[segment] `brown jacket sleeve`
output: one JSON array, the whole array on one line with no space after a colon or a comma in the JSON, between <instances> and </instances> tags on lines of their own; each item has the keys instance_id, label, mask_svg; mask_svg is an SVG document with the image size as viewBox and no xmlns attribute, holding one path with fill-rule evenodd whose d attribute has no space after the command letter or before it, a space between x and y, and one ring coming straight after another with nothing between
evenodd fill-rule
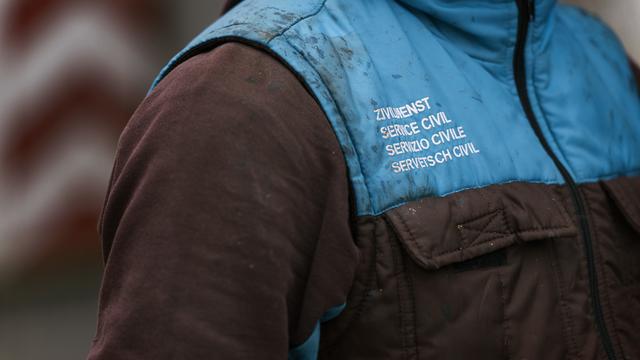
<instances>
[{"instance_id":1,"label":"brown jacket sleeve","mask_svg":"<svg viewBox=\"0 0 640 360\"><path fill-rule=\"evenodd\" d=\"M636 63L630 58L629 57L629 62L634 76L638 87L640 90L640 69Z\"/></svg>"},{"instance_id":2,"label":"brown jacket sleeve","mask_svg":"<svg viewBox=\"0 0 640 360\"><path fill-rule=\"evenodd\" d=\"M358 256L351 236L349 220L348 181L343 155L328 122L318 105L291 72L264 52L232 42L190 59L175 69L141 105L128 124L121 137L100 227L106 263L100 299L98 329L88 359L285 359L290 348L304 342L325 310L345 302Z\"/></svg>"}]
</instances>

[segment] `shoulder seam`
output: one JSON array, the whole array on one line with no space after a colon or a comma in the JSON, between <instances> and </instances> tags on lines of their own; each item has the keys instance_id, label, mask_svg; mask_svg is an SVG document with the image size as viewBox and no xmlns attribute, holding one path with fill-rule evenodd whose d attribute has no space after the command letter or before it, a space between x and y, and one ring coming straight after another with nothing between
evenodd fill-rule
<instances>
[{"instance_id":1,"label":"shoulder seam","mask_svg":"<svg viewBox=\"0 0 640 360\"><path fill-rule=\"evenodd\" d=\"M306 15L301 17L292 23L284 29L279 33L275 35L267 41L266 41L265 45L269 45L271 41L281 36L282 36L294 26L304 20L314 16L318 14L325 6L327 0L322 0L319 4L317 8L309 14Z\"/></svg>"},{"instance_id":2,"label":"shoulder seam","mask_svg":"<svg viewBox=\"0 0 640 360\"><path fill-rule=\"evenodd\" d=\"M341 124L345 131L349 147L353 150L353 154L354 160L357 164L360 176L362 179L362 185L367 195L366 212L375 212L372 193L369 188L360 156L354 145L352 132L348 129L345 123L346 118L337 103L334 95L329 89L323 78L320 75L316 66L309 61L305 53L292 44L285 35L282 40L300 55L312 70L318 78L320 86L326 90L341 120ZM336 136L342 148L344 145L338 135L336 124L324 108L320 99L315 93L314 87L305 80L304 81L313 93L315 100L322 109L329 122L333 129ZM307 18L316 14L324 7L326 0L324 0L321 7L311 15L304 18ZM343 156L349 170L349 158L343 151ZM277 36L284 35L285 31ZM354 178L350 176L352 183ZM356 212L360 210L356 206ZM301 19L295 23L303 20Z\"/></svg>"}]
</instances>

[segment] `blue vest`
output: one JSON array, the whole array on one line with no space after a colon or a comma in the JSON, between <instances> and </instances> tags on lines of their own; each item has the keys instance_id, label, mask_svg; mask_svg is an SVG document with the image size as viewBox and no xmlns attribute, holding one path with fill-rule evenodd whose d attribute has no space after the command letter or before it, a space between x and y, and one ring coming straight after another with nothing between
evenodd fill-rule
<instances>
[{"instance_id":1,"label":"blue vest","mask_svg":"<svg viewBox=\"0 0 640 360\"><path fill-rule=\"evenodd\" d=\"M154 86L176 66L191 56L229 41L239 41L264 49L287 64L301 79L325 112L342 147L355 197L355 211L359 216L378 215L408 202L426 197L439 197L465 190L512 182L564 184L567 180L547 152L552 152L570 177L578 184L640 173L640 103L635 83L622 46L611 31L596 19L573 7L558 5L552 0L535 0L521 58L524 72L516 75L514 68L519 11L515 1L480 1L411 0L246 0L201 33L163 69ZM317 345L317 330L309 341L291 353L313 358ZM545 151L523 107L522 90L526 91L531 114L535 117L537 130L549 145ZM520 75L520 89L516 86Z\"/></svg>"}]
</instances>

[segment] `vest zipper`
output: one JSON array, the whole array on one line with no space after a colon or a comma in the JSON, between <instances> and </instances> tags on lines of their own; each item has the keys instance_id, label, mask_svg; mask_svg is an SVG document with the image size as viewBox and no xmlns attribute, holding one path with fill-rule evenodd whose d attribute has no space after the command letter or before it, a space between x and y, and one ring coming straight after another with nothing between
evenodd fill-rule
<instances>
[{"instance_id":1,"label":"vest zipper","mask_svg":"<svg viewBox=\"0 0 640 360\"><path fill-rule=\"evenodd\" d=\"M535 15L534 0L516 0L518 9L518 22L517 37L513 62L514 76L520 103L532 128L540 143L559 171L570 189L580 226L580 230L583 237L587 262L590 297L593 308L596 327L600 336L603 346L609 360L615 360L616 357L611 339L605 323L598 287L598 279L594 257L593 246L584 200L574 180L566 168L559 160L546 140L534 115L528 94L526 82L525 51L525 46L529 24Z\"/></svg>"}]
</instances>

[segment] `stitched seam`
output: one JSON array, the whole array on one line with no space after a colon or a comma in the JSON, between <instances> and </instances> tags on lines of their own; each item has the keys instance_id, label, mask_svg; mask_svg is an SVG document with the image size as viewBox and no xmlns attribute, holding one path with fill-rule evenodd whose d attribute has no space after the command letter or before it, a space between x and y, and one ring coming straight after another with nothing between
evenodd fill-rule
<instances>
[{"instance_id":1,"label":"stitched seam","mask_svg":"<svg viewBox=\"0 0 640 360\"><path fill-rule=\"evenodd\" d=\"M535 81L532 81L532 88L533 88L537 106L541 113L542 119L547 127L548 131L552 138L554 142L556 147L560 153L563 158L565 167L571 171L576 177L579 174L574 173L574 169L570 167L569 161L559 143L556 136L549 123L548 118L546 111L542 106L540 102L539 90L535 85ZM536 76L537 72L537 62L534 61L532 65L532 79ZM562 17L558 17L565 27L570 30L573 30L571 25L567 24ZM596 74L602 81L606 86L610 83L604 79L600 73L596 72ZM578 38L573 31L568 31L573 37L576 42L580 42ZM618 99L614 99L616 106L621 107L619 103ZM588 57L586 57L587 61L591 64L594 62Z\"/></svg>"},{"instance_id":2,"label":"stitched seam","mask_svg":"<svg viewBox=\"0 0 640 360\"><path fill-rule=\"evenodd\" d=\"M314 16L318 14L324 7L326 3L327 0L323 0L315 10L311 13L307 15L301 17L288 26L279 33L275 35L265 43L268 45L275 39L282 36L294 26L304 20Z\"/></svg>"},{"instance_id":3,"label":"stitched seam","mask_svg":"<svg viewBox=\"0 0 640 360\"><path fill-rule=\"evenodd\" d=\"M636 168L634 168L625 170L617 171L597 176L599 177L594 178L582 179L584 180L580 183L591 182L595 182L605 180L608 178L613 178L629 176L632 174L636 174L636 173L640 172L640 167Z\"/></svg>"},{"instance_id":4,"label":"stitched seam","mask_svg":"<svg viewBox=\"0 0 640 360\"><path fill-rule=\"evenodd\" d=\"M417 341L416 311L415 302L415 292L412 279L409 275L405 265L404 266L405 262L403 258L403 266L406 283L407 281L408 294L408 298L411 314L411 337L407 343L407 347L408 351L410 351L409 355L413 355L413 359L418 359L419 355Z\"/></svg>"},{"instance_id":5,"label":"stitched seam","mask_svg":"<svg viewBox=\"0 0 640 360\"><path fill-rule=\"evenodd\" d=\"M406 233L409 235L409 240L413 243L414 243L419 252L428 257L431 257L425 250L417 240L407 223L401 215L397 216L404 228Z\"/></svg>"},{"instance_id":6,"label":"stitched seam","mask_svg":"<svg viewBox=\"0 0 640 360\"><path fill-rule=\"evenodd\" d=\"M398 306L399 326L399 332L401 336L402 359L408 359L408 348L406 345L406 328L405 313L406 315L405 306L402 298L404 287L407 285L401 280L406 280L406 270L400 249L397 243L391 242L392 257L394 258L394 266L398 267L400 270L396 284L396 294Z\"/></svg>"},{"instance_id":7,"label":"stitched seam","mask_svg":"<svg viewBox=\"0 0 640 360\"><path fill-rule=\"evenodd\" d=\"M364 312L371 297L370 292L373 284L377 275L376 267L378 255L378 243L376 235L376 230L379 225L375 221L371 233L374 245L374 255L371 267L366 279L361 293L360 294L360 298L354 308L354 315L349 319L341 332L342 334L347 333L352 326L360 317ZM334 341L326 347L329 349L333 349L338 343L339 337L336 337ZM372 272L376 275L374 276L370 273Z\"/></svg>"},{"instance_id":8,"label":"stitched seam","mask_svg":"<svg viewBox=\"0 0 640 360\"><path fill-rule=\"evenodd\" d=\"M533 61L531 67L532 73L529 77L531 80L531 86L533 89L533 96L535 99L535 104L539 111L541 116L540 117L542 121L538 121L539 124L544 123L549 136L551 139L546 138L542 128L540 125L541 134L544 140L546 140L549 144L550 152L556 156L558 160L570 173L575 178L575 173L573 168L570 165L563 148L561 148L554 131L551 126L546 112L540 103L539 91L535 85L535 81L534 79L537 74L536 61ZM555 154L554 149L550 147L552 141L559 154ZM533 113L533 110L534 105L530 100L531 109ZM525 85L528 86L528 79L525 79ZM551 159L552 155L549 155L548 158Z\"/></svg>"},{"instance_id":9,"label":"stitched seam","mask_svg":"<svg viewBox=\"0 0 640 360\"><path fill-rule=\"evenodd\" d=\"M506 299L505 290L506 286L499 272L496 272L496 275L500 284L500 292L502 304L502 308L503 316L502 325L504 333L503 340L503 344L505 355L507 360L512 358L511 357L509 346L510 342L509 341L509 333L508 318L506 312L507 307L506 304L507 303Z\"/></svg>"},{"instance_id":10,"label":"stitched seam","mask_svg":"<svg viewBox=\"0 0 640 360\"><path fill-rule=\"evenodd\" d=\"M618 334L619 330L616 324L615 314L612 309L608 289L610 288L605 268L603 266L601 273L603 282L597 290L606 297L607 306L613 328L612 334L615 338L622 355L622 359L627 359L624 348L621 343ZM596 245L600 243L598 239L598 233L593 225L592 225L590 230L594 241L592 245L595 258L596 252L599 252ZM587 210L587 214L589 223L594 224L592 210L589 202L584 195L584 191L582 194L585 199L584 203ZM596 273L598 272L597 265L597 261L594 260L596 267Z\"/></svg>"},{"instance_id":11,"label":"stitched seam","mask_svg":"<svg viewBox=\"0 0 640 360\"><path fill-rule=\"evenodd\" d=\"M432 255L431 258L436 257L448 255L452 253L458 252L464 250L471 250L481 246L481 245L485 244L490 241L493 240L505 237L512 235L516 236L523 233L543 231L545 230L549 230L570 229L567 227L546 227L544 228L539 228L519 231L511 233L507 233L506 235L498 236L489 239L477 244L471 246L453 250L449 250L439 253Z\"/></svg>"},{"instance_id":12,"label":"stitched seam","mask_svg":"<svg viewBox=\"0 0 640 360\"><path fill-rule=\"evenodd\" d=\"M463 248L469 248L486 242L488 240L486 239L482 240L481 242L477 242L478 238L482 235L496 235L492 238L496 238L503 237L515 234L516 233L505 233L490 231L481 231L479 235L475 237L471 243L463 243L462 249ZM478 232L477 230L465 231L465 229L459 230L461 233L468 232ZM465 242L464 237L465 236L463 233L463 242Z\"/></svg>"},{"instance_id":13,"label":"stitched seam","mask_svg":"<svg viewBox=\"0 0 640 360\"><path fill-rule=\"evenodd\" d=\"M368 278L365 284L364 289L364 294L360 303L357 311L350 323L356 320L363 312L368 299L372 296L370 296L371 285L375 283L376 266L378 247L377 245L376 230L378 226L377 222L375 222L371 233L374 247L373 251L374 255L371 266L369 270Z\"/></svg>"},{"instance_id":14,"label":"stitched seam","mask_svg":"<svg viewBox=\"0 0 640 360\"><path fill-rule=\"evenodd\" d=\"M459 231L464 232L477 232L481 233L473 239L475 240L468 246L464 246L467 247L472 246L478 244L474 242L481 236L479 235L488 235L492 234L498 236L506 236L514 234L514 233L501 232L491 231L481 231L473 229L469 230L463 228L463 229ZM481 242L485 242L487 240L485 240Z\"/></svg>"},{"instance_id":15,"label":"stitched seam","mask_svg":"<svg viewBox=\"0 0 640 360\"><path fill-rule=\"evenodd\" d=\"M478 244L468 247L451 250L448 250L444 252L433 255L430 259L432 259L436 257L439 257L449 255L453 253L460 252L464 250L472 250L477 248L483 245L492 240L498 239L500 238L507 237L505 236L500 236L492 238L491 238ZM506 235L508 236L511 235L515 235L513 234Z\"/></svg>"},{"instance_id":16,"label":"stitched seam","mask_svg":"<svg viewBox=\"0 0 640 360\"><path fill-rule=\"evenodd\" d=\"M458 226L458 230L461 232L462 240L462 245L459 249L452 251L446 251L447 255L456 251L462 251L465 249L471 249L477 246L499 238L501 237L510 235L510 232L504 233L497 232L493 231L488 233L495 234L500 234L500 236L493 237L485 240L479 243L473 244L482 234L489 226L493 221L495 216L502 212L503 208L501 207L483 214L466 221L460 224L464 227L464 225L478 220L491 214L495 214L484 227L472 243L467 245L466 236ZM491 189L486 189L483 191L479 191L479 195L484 198L487 202L487 208L494 208L493 200L491 198L487 198L485 192L491 192ZM439 256L445 253L441 253L438 255L433 256ZM506 230L509 228L505 226ZM504 218L504 214L502 213L502 214ZM473 228L470 229L474 230Z\"/></svg>"},{"instance_id":17,"label":"stitched seam","mask_svg":"<svg viewBox=\"0 0 640 360\"><path fill-rule=\"evenodd\" d=\"M372 271L374 272L372 281L375 285L375 290L381 290L381 282L380 277L377 270L378 262L382 257L382 252L380 248L380 242L376 234L377 234L376 230L378 227L378 219L376 219L374 229L372 234L372 238L374 249L373 253L374 255L373 260ZM386 219L380 218L380 220L385 227L387 227ZM387 231L392 233L394 230L387 228Z\"/></svg>"},{"instance_id":18,"label":"stitched seam","mask_svg":"<svg viewBox=\"0 0 640 360\"><path fill-rule=\"evenodd\" d=\"M550 248L552 259L551 266L556 282L556 286L558 287L559 301L560 303L563 321L563 332L565 332L565 338L569 343L569 354L574 358L578 358L578 348L574 332L573 318L571 316L566 300L564 299L566 291L561 275L560 267L558 264L559 258L555 246L555 242L550 242L548 247Z\"/></svg>"},{"instance_id":19,"label":"stitched seam","mask_svg":"<svg viewBox=\"0 0 640 360\"><path fill-rule=\"evenodd\" d=\"M561 230L565 229L567 230L571 229L570 227L566 226L557 226L555 227L546 227L534 228L523 230L519 230L516 234L526 233L543 231L546 230Z\"/></svg>"},{"instance_id":20,"label":"stitched seam","mask_svg":"<svg viewBox=\"0 0 640 360\"><path fill-rule=\"evenodd\" d=\"M552 185L565 185L565 183L561 183L555 180L551 180L547 181L543 180L537 180L509 179L501 182L491 183L481 185L477 186L470 186L458 188L458 189L443 193L436 196L426 194L413 198L410 200L391 205L388 206L381 211L370 215L379 215L390 210L400 207L410 202L422 199L431 197L438 198L443 198L448 196L454 194L468 190L481 190L491 186L507 185L513 183L533 184Z\"/></svg>"},{"instance_id":21,"label":"stitched seam","mask_svg":"<svg viewBox=\"0 0 640 360\"><path fill-rule=\"evenodd\" d=\"M514 234L497 234L497 235L484 240L481 242L476 243L470 246L463 247L462 250L468 249L472 249L476 247L481 245L486 244L486 243L496 239L503 238Z\"/></svg>"},{"instance_id":22,"label":"stitched seam","mask_svg":"<svg viewBox=\"0 0 640 360\"><path fill-rule=\"evenodd\" d=\"M471 250L476 248L482 245L497 239L504 238L513 234L499 234L496 236L494 236L484 240L481 242L476 243L469 246L463 246L457 249L453 250L447 250L443 252L441 252L433 256L437 256L448 255L448 254L460 251L461 252L465 250Z\"/></svg>"},{"instance_id":23,"label":"stitched seam","mask_svg":"<svg viewBox=\"0 0 640 360\"><path fill-rule=\"evenodd\" d=\"M367 179L359 154L354 144L353 136L345 121L346 117L345 117L334 96L329 90L329 88L314 65L309 61L304 53L296 48L287 38L285 35L283 38L294 50L298 52L314 72L329 96L330 96L336 110L342 120L342 124L347 135L349 143L347 144L352 150L362 178L362 185L366 192L368 202L367 206L370 212L379 215L384 212L376 213L374 209L372 201L373 197L368 186ZM332 127L337 133L337 130L331 122ZM317 102L320 103L319 96L317 98ZM364 215L359 213L358 213L358 215ZM325 0L322 5L326 2Z\"/></svg>"},{"instance_id":24,"label":"stitched seam","mask_svg":"<svg viewBox=\"0 0 640 360\"><path fill-rule=\"evenodd\" d=\"M473 249L479 246L487 243L493 240L508 236L513 234L504 222L504 213L502 208L499 208L493 211L477 217L473 220L466 221L468 222L466 223L475 221L487 215L494 213L494 216L490 220L485 226L480 234L476 238L476 240L493 221L496 215L502 215L503 221L503 226L509 231L504 233L492 231L493 232L486 232L489 234L495 234L498 236L491 237L481 242L471 244L465 247L465 235L459 227L458 229L461 233L463 237L463 242L462 247L458 249L453 251L448 251L434 256L440 256L453 253L457 251L462 251L466 249ZM488 205L489 207L493 207L493 203L489 200ZM482 196L484 197L484 193Z\"/></svg>"},{"instance_id":25,"label":"stitched seam","mask_svg":"<svg viewBox=\"0 0 640 360\"><path fill-rule=\"evenodd\" d=\"M496 218L500 214L501 210L500 209L484 215L493 214L489 220L481 230L471 227L464 226L467 224L469 224L469 221L461 224L462 227L458 227L458 229L461 234L463 238L463 248L475 245L475 242L484 234L510 235L511 234L507 232L491 231L485 231L489 226L493 224ZM470 243L467 242L465 233L470 231L473 232L473 231L478 232L478 235L474 237ZM481 243L487 242L486 240ZM479 217L479 219L483 217Z\"/></svg>"},{"instance_id":26,"label":"stitched seam","mask_svg":"<svg viewBox=\"0 0 640 360\"><path fill-rule=\"evenodd\" d=\"M507 230L507 233L513 233L513 230L509 223L507 223L505 213L504 214L504 209L501 208L500 215L500 219L502 223L503 228Z\"/></svg>"},{"instance_id":27,"label":"stitched seam","mask_svg":"<svg viewBox=\"0 0 640 360\"><path fill-rule=\"evenodd\" d=\"M207 34L212 34L215 32L219 31L236 27L240 27L244 25L253 25L253 23L247 22L234 22L234 23L219 27L214 28L207 32Z\"/></svg>"},{"instance_id":28,"label":"stitched seam","mask_svg":"<svg viewBox=\"0 0 640 360\"><path fill-rule=\"evenodd\" d=\"M558 199L557 199L553 196L551 196L550 200L555 203L557 204L557 208L559 208L562 215L567 223L572 225L575 226L568 212L568 211L562 201L558 200L562 198L562 194L560 191L561 187L554 187L556 188L552 188L551 193L556 192L556 195L558 195Z\"/></svg>"},{"instance_id":29,"label":"stitched seam","mask_svg":"<svg viewBox=\"0 0 640 360\"><path fill-rule=\"evenodd\" d=\"M448 255L465 250L471 250L476 248L491 241L512 235L516 235L534 232L554 230L567 230L571 228L565 225L554 227L538 227L521 230L513 232L507 224L506 221L503 208L499 208L488 212L465 221L460 225L464 225L478 220L489 215L493 215L487 224L480 230L480 234L474 238L471 242L468 241L464 229L457 228L462 237L462 243L460 248L451 250L445 250L441 252L433 253L427 253L415 236L405 220L401 215L397 216L404 228L404 232L408 233L408 238L422 254L431 260L437 257ZM495 220L495 216L499 216L503 226L507 231L503 232L491 231L489 232L485 231ZM473 243L483 234L495 234L496 236L490 237L478 243ZM493 203L489 200L488 207L493 207ZM465 228L473 231L479 231L473 228ZM486 197L482 192L480 196Z\"/></svg>"},{"instance_id":30,"label":"stitched seam","mask_svg":"<svg viewBox=\"0 0 640 360\"><path fill-rule=\"evenodd\" d=\"M469 219L464 220L460 223L462 224L466 224L469 223L474 222L481 219L482 218L487 216L488 215L494 214L503 209L499 208L498 209L494 209L487 212L483 213L482 214Z\"/></svg>"},{"instance_id":31,"label":"stitched seam","mask_svg":"<svg viewBox=\"0 0 640 360\"><path fill-rule=\"evenodd\" d=\"M511 179L510 179L508 179L500 182L490 183L477 186L471 186L463 187L440 194L436 196L425 194L399 203L395 203L384 208L380 211L369 214L359 214L362 216L375 216L380 215L388 211L402 206L410 202L431 197L438 198L443 198L453 194L459 193L468 190L478 190L493 186L507 185L512 183L533 184L556 186L563 186L567 184L556 180ZM622 172L602 175L595 178L581 179L578 184L583 184L605 180L606 178L627 176L640 172L640 168L638 168Z\"/></svg>"},{"instance_id":32,"label":"stitched seam","mask_svg":"<svg viewBox=\"0 0 640 360\"><path fill-rule=\"evenodd\" d=\"M559 22L558 20L559 27L563 25L568 30L566 33L570 34L575 42L581 46L585 46L585 42L580 39L576 34L581 32L590 25L584 25L577 29L578 25L573 25L562 16L558 16ZM611 85L610 81L603 76L600 72L594 72L595 76L599 78L607 89L611 94L615 93L616 88ZM614 103L615 108L623 108L623 100L621 104L620 99L616 97L612 97L612 100ZM585 59L589 64L590 66L594 66L594 60L590 57L586 56ZM598 21L594 26L601 29L605 26ZM610 39L602 39L606 41ZM627 125L628 123L626 120L625 122Z\"/></svg>"},{"instance_id":33,"label":"stitched seam","mask_svg":"<svg viewBox=\"0 0 640 360\"><path fill-rule=\"evenodd\" d=\"M402 301L401 293L402 287L402 281L397 281L396 290L396 296L398 304L399 327L399 331L401 335L401 341L402 347L403 359L406 359L406 349L404 345L404 327L403 329L404 323L403 319L404 311L404 305Z\"/></svg>"},{"instance_id":34,"label":"stitched seam","mask_svg":"<svg viewBox=\"0 0 640 360\"><path fill-rule=\"evenodd\" d=\"M468 232L481 232L481 234L492 234L504 236L515 234L512 232L505 232L491 231L483 230L471 229L463 228L463 229L459 231Z\"/></svg>"}]
</instances>

